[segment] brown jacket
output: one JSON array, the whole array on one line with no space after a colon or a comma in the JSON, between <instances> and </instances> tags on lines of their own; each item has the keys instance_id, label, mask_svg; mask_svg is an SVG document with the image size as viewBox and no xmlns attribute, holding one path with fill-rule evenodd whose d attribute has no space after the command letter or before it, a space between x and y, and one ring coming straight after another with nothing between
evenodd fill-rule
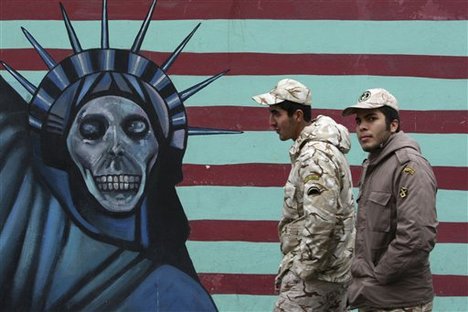
<instances>
[{"instance_id":1,"label":"brown jacket","mask_svg":"<svg viewBox=\"0 0 468 312\"><path fill-rule=\"evenodd\" d=\"M348 290L350 305L354 307L389 308L407 307L431 301L433 297L432 277L429 262L429 254L435 245L437 221L435 204L437 187L435 178L430 165L420 154L419 146L404 133L400 132L391 136L379 153L371 153L363 165L358 202L356 253L352 268L353 281Z\"/></svg>"}]
</instances>

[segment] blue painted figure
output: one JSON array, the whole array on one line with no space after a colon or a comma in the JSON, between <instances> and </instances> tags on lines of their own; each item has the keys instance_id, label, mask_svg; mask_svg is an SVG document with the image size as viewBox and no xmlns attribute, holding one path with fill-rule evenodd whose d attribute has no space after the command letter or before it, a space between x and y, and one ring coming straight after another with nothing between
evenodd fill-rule
<instances>
[{"instance_id":1,"label":"blue painted figure","mask_svg":"<svg viewBox=\"0 0 468 312\"><path fill-rule=\"evenodd\" d=\"M182 92L178 92L166 73L198 27L189 34L163 65L159 66L138 54L155 6L154 0L130 51L112 48L108 45L107 6L104 0L103 7L101 49L83 50L63 6L63 17L74 54L57 63L26 29L22 30L49 69L39 86L35 86L6 64L1 64L33 95L29 105L0 77L0 119L0 255L0 309L8 311L111 311L217 311L210 296L200 283L185 245L189 232L188 222L174 186L182 180L182 160L190 131L187 125L184 101L222 75L216 75ZM198 129L197 134L210 133L207 129Z\"/></svg>"}]
</instances>

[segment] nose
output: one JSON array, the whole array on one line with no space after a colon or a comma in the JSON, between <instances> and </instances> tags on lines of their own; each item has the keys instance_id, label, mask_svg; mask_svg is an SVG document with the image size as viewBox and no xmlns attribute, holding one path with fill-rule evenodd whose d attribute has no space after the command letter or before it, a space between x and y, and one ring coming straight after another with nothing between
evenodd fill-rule
<instances>
[{"instance_id":1,"label":"nose","mask_svg":"<svg viewBox=\"0 0 468 312\"><path fill-rule=\"evenodd\" d=\"M357 130L362 132L363 131L367 130L368 128L368 127L366 122L361 121L357 126Z\"/></svg>"},{"instance_id":2,"label":"nose","mask_svg":"<svg viewBox=\"0 0 468 312\"><path fill-rule=\"evenodd\" d=\"M122 156L124 152L124 151L121 145L119 144L112 146L111 150L108 152L113 156Z\"/></svg>"},{"instance_id":3,"label":"nose","mask_svg":"<svg viewBox=\"0 0 468 312\"><path fill-rule=\"evenodd\" d=\"M121 140L122 139L119 134L116 128L115 127L111 130L112 132L110 139L112 140L110 145L109 154L112 156L122 156L124 153L124 149Z\"/></svg>"},{"instance_id":4,"label":"nose","mask_svg":"<svg viewBox=\"0 0 468 312\"><path fill-rule=\"evenodd\" d=\"M124 150L122 142L121 143L122 138L115 127L109 129L111 132L108 137L109 141L108 159L107 168L117 172L122 169L122 163L124 160L123 156L124 154Z\"/></svg>"},{"instance_id":5,"label":"nose","mask_svg":"<svg viewBox=\"0 0 468 312\"><path fill-rule=\"evenodd\" d=\"M269 125L271 128L275 128L276 124L276 122L272 115L270 113L269 120Z\"/></svg>"}]
</instances>

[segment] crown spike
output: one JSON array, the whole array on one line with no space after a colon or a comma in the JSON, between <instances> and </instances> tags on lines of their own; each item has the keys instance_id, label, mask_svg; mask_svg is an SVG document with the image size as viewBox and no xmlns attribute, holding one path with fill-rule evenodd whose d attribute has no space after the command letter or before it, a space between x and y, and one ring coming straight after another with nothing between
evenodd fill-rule
<instances>
[{"instance_id":1,"label":"crown spike","mask_svg":"<svg viewBox=\"0 0 468 312\"><path fill-rule=\"evenodd\" d=\"M228 134L241 134L244 132L242 131L235 130L215 129L206 128L194 127L189 127L188 130L188 134L189 136L198 135L209 135Z\"/></svg>"},{"instance_id":2,"label":"crown spike","mask_svg":"<svg viewBox=\"0 0 468 312\"><path fill-rule=\"evenodd\" d=\"M200 26L201 24L202 23L198 23L194 29L192 31L179 45L176 49L164 63L161 67L161 68L165 73L175 61L186 45Z\"/></svg>"},{"instance_id":3,"label":"crown spike","mask_svg":"<svg viewBox=\"0 0 468 312\"><path fill-rule=\"evenodd\" d=\"M184 101L204 88L220 77L227 73L230 70L226 70L222 72L203 81L185 90L179 94L182 101Z\"/></svg>"},{"instance_id":4,"label":"crown spike","mask_svg":"<svg viewBox=\"0 0 468 312\"><path fill-rule=\"evenodd\" d=\"M153 0L149 10L141 27L136 37L130 52L137 53L138 53L140 49L151 20L152 15L156 4L156 0Z\"/></svg>"},{"instance_id":5,"label":"crown spike","mask_svg":"<svg viewBox=\"0 0 468 312\"><path fill-rule=\"evenodd\" d=\"M70 42L75 54L82 52L82 48L78 39L71 23L68 16L62 3L60 3L60 5L64 22L66 27Z\"/></svg>"},{"instance_id":6,"label":"crown spike","mask_svg":"<svg viewBox=\"0 0 468 312\"><path fill-rule=\"evenodd\" d=\"M56 62L53 59L47 52L34 38L24 27L21 27L22 30L25 36L31 44L32 44L36 51L49 69L51 69L56 66Z\"/></svg>"},{"instance_id":7,"label":"crown spike","mask_svg":"<svg viewBox=\"0 0 468 312\"><path fill-rule=\"evenodd\" d=\"M37 89L36 88L36 87L23 76L16 71L7 64L2 61L0 61L0 62L5 69L25 88L31 95L34 95Z\"/></svg>"},{"instance_id":8,"label":"crown spike","mask_svg":"<svg viewBox=\"0 0 468 312\"><path fill-rule=\"evenodd\" d=\"M109 47L109 34L108 23L107 4L107 0L103 0L102 11L101 30L101 48L104 49L108 49Z\"/></svg>"}]
</instances>

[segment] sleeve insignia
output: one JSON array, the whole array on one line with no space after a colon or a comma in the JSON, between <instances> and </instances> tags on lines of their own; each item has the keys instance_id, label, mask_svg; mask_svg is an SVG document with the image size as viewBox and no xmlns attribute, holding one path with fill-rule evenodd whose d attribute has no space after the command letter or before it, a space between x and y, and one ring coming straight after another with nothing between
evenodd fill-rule
<instances>
[{"instance_id":1,"label":"sleeve insignia","mask_svg":"<svg viewBox=\"0 0 468 312\"><path fill-rule=\"evenodd\" d=\"M304 185L305 184L311 181L318 181L320 179L320 175L316 173L312 174L311 174L305 177L304 181Z\"/></svg>"},{"instance_id":2,"label":"sleeve insignia","mask_svg":"<svg viewBox=\"0 0 468 312\"><path fill-rule=\"evenodd\" d=\"M407 197L408 193L408 188L406 187L401 187L399 193L400 198L404 198Z\"/></svg>"},{"instance_id":3,"label":"sleeve insignia","mask_svg":"<svg viewBox=\"0 0 468 312\"><path fill-rule=\"evenodd\" d=\"M410 175L414 175L415 173L415 169L412 168L408 166L406 166L403 170L403 172Z\"/></svg>"},{"instance_id":4,"label":"sleeve insignia","mask_svg":"<svg viewBox=\"0 0 468 312\"><path fill-rule=\"evenodd\" d=\"M312 196L320 195L324 190L323 188L318 185L314 185L310 187L307 192L307 195Z\"/></svg>"}]
</instances>

